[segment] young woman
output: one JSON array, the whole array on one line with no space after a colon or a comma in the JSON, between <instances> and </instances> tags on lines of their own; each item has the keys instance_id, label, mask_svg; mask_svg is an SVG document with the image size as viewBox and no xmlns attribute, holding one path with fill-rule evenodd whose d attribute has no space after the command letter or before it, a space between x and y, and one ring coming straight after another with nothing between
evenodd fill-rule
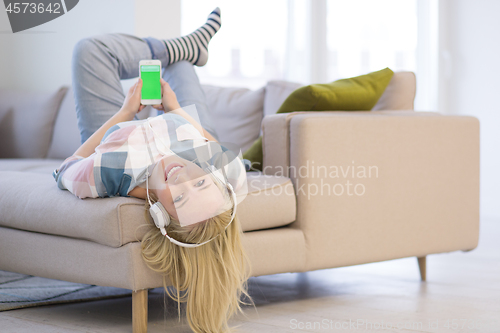
<instances>
[{"instance_id":1,"label":"young woman","mask_svg":"<svg viewBox=\"0 0 500 333\"><path fill-rule=\"evenodd\" d=\"M216 134L212 126L204 94L192 65L203 66L208 60L208 43L221 26L220 10L216 8L203 26L187 36L166 40L142 38L124 34L107 34L81 40L75 47L72 65L72 81L82 145L53 172L59 188L68 190L80 198L131 196L146 200L145 216L150 227L142 241L143 257L150 268L163 274L166 293L178 302L180 319L180 302L187 302L186 313L188 323L194 332L229 332L228 319L235 313L242 310L239 304L247 304L240 298L245 295L251 302L246 283L250 273L250 264L242 246L240 224L236 214L236 206L246 196L246 173L241 158L241 153L218 143ZM161 82L163 104L154 106L160 115L143 120L138 119L136 114L145 107L140 103L142 82L139 78L125 97L119 80L138 77L138 62L144 59L160 59L164 67ZM169 290L166 277L176 289L175 294Z\"/></svg>"}]
</instances>

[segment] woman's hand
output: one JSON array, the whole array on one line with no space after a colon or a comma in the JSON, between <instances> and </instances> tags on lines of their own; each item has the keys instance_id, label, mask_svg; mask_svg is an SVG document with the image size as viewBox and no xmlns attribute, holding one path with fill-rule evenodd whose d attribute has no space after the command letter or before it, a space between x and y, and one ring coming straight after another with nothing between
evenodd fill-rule
<instances>
[{"instance_id":1,"label":"woman's hand","mask_svg":"<svg viewBox=\"0 0 500 333\"><path fill-rule=\"evenodd\" d=\"M145 106L141 104L141 98L142 80L143 79L139 78L134 85L130 87L130 88L120 111L124 112L130 116L130 120L134 119L135 114L141 111Z\"/></svg>"},{"instance_id":2,"label":"woman's hand","mask_svg":"<svg viewBox=\"0 0 500 333\"><path fill-rule=\"evenodd\" d=\"M177 98L174 92L171 88L169 84L162 78L160 80L162 92L162 104L160 105L153 105L152 107L158 110L162 110L165 112L167 112L180 108L180 106L177 100Z\"/></svg>"},{"instance_id":3,"label":"woman's hand","mask_svg":"<svg viewBox=\"0 0 500 333\"><path fill-rule=\"evenodd\" d=\"M139 79L129 90L125 100L121 109L109 119L96 131L79 147L73 155L78 155L83 157L87 157L94 153L96 148L100 143L108 129L121 122L129 121L133 120L135 114L142 110L145 106L140 104L141 98L142 79Z\"/></svg>"}]
</instances>

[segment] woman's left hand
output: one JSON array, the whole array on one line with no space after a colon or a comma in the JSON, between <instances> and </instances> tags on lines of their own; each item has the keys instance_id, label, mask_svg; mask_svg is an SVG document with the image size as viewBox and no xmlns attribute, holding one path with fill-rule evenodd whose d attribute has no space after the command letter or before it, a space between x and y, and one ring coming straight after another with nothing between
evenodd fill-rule
<instances>
[{"instance_id":1,"label":"woman's left hand","mask_svg":"<svg viewBox=\"0 0 500 333\"><path fill-rule=\"evenodd\" d=\"M135 114L141 111L145 106L141 104L141 98L142 80L140 77L135 84L131 86L126 97L121 110L129 114L133 118Z\"/></svg>"}]
</instances>

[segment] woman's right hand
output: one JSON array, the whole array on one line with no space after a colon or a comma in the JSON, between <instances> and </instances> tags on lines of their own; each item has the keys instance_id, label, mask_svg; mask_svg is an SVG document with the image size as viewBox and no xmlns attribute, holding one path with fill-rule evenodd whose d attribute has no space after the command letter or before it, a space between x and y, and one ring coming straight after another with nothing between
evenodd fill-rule
<instances>
[{"instance_id":1,"label":"woman's right hand","mask_svg":"<svg viewBox=\"0 0 500 333\"><path fill-rule=\"evenodd\" d=\"M169 84L162 78L160 78L161 87L162 91L162 104L160 105L153 105L152 107L158 110L163 110L165 113L176 109L180 108L180 106L177 100L177 98L174 92L171 88Z\"/></svg>"},{"instance_id":2,"label":"woman's right hand","mask_svg":"<svg viewBox=\"0 0 500 333\"><path fill-rule=\"evenodd\" d=\"M127 120L133 120L134 116L146 106L141 104L141 95L142 83L143 85L142 79L139 78L130 88L124 102L122 107L119 112L125 113L129 119Z\"/></svg>"}]
</instances>

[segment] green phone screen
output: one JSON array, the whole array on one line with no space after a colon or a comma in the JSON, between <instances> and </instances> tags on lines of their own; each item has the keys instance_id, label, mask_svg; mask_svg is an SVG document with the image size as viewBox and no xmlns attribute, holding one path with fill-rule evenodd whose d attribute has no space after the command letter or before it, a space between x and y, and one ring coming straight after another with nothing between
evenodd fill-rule
<instances>
[{"instance_id":1,"label":"green phone screen","mask_svg":"<svg viewBox=\"0 0 500 333\"><path fill-rule=\"evenodd\" d=\"M161 99L161 95L160 72L160 66L156 65L141 65L140 68L141 72L141 76L143 83L141 94L141 99Z\"/></svg>"}]
</instances>

